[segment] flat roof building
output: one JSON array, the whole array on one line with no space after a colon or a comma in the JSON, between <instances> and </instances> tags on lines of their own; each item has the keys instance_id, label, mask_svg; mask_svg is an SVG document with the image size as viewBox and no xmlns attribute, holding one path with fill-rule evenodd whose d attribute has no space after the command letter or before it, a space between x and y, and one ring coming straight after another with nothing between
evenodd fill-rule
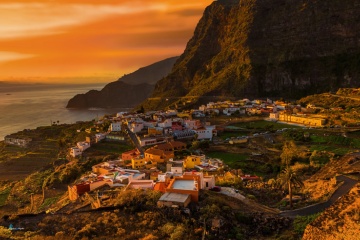
<instances>
[{"instance_id":1,"label":"flat roof building","mask_svg":"<svg viewBox=\"0 0 360 240\"><path fill-rule=\"evenodd\" d=\"M176 206L183 207L187 207L188 205L191 201L191 196L190 194L186 194L176 193L167 192L161 196L157 204L159 208L160 207L166 206L169 207Z\"/></svg>"}]
</instances>

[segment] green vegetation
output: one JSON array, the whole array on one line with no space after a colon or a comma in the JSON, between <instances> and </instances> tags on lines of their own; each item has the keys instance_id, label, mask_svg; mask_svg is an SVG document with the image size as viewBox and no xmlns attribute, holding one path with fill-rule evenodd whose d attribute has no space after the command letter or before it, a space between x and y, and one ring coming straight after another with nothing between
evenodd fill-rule
<instances>
[{"instance_id":1,"label":"green vegetation","mask_svg":"<svg viewBox=\"0 0 360 240\"><path fill-rule=\"evenodd\" d=\"M310 150L312 151L316 150L319 151L325 151L332 152L337 155L342 156L359 148L360 148L360 140L357 138L345 137L337 135L330 135L326 136L316 135L312 135L310 136L311 142Z\"/></svg>"},{"instance_id":2,"label":"green vegetation","mask_svg":"<svg viewBox=\"0 0 360 240\"><path fill-rule=\"evenodd\" d=\"M220 138L224 140L228 138L243 136L246 135L244 136L248 135L249 132L244 131L228 132L227 131L222 133L219 136Z\"/></svg>"},{"instance_id":3,"label":"green vegetation","mask_svg":"<svg viewBox=\"0 0 360 240\"><path fill-rule=\"evenodd\" d=\"M45 209L53 204L55 204L60 198L60 196L55 196L57 197L47 198L45 199L43 203L40 207L39 209L40 211Z\"/></svg>"},{"instance_id":4,"label":"green vegetation","mask_svg":"<svg viewBox=\"0 0 360 240\"><path fill-rule=\"evenodd\" d=\"M315 214L306 216L297 216L294 220L293 227L294 225L294 231L300 236L302 236L304 232L307 225L314 221L317 217L321 215L321 213L319 213Z\"/></svg>"},{"instance_id":5,"label":"green vegetation","mask_svg":"<svg viewBox=\"0 0 360 240\"><path fill-rule=\"evenodd\" d=\"M302 181L298 175L288 166L287 166L278 177L278 181L281 187L288 190L289 196L290 207L292 210L293 206L292 195L293 191L293 187L299 186L300 187L304 187L304 185Z\"/></svg>"},{"instance_id":6,"label":"green vegetation","mask_svg":"<svg viewBox=\"0 0 360 240\"><path fill-rule=\"evenodd\" d=\"M113 142L101 142L91 146L91 148L87 151L93 152L95 151L105 153L113 153L120 154L131 149L133 149L133 146L131 146L125 143Z\"/></svg>"},{"instance_id":7,"label":"green vegetation","mask_svg":"<svg viewBox=\"0 0 360 240\"><path fill-rule=\"evenodd\" d=\"M228 165L231 169L241 169L244 173L249 174L254 174L259 176L263 176L266 174L273 173L274 170L271 164L269 164L262 162L257 161L249 160L249 155L234 153L215 151L211 151L206 153L206 156L213 158L218 158L224 161L224 163Z\"/></svg>"},{"instance_id":8,"label":"green vegetation","mask_svg":"<svg viewBox=\"0 0 360 240\"><path fill-rule=\"evenodd\" d=\"M6 202L11 191L11 187L8 187L6 188L0 192L0 207L4 206Z\"/></svg>"},{"instance_id":9,"label":"green vegetation","mask_svg":"<svg viewBox=\"0 0 360 240\"><path fill-rule=\"evenodd\" d=\"M340 156L342 156L348 153L353 151L353 149L342 147L336 147L329 145L313 145L310 147L310 151L315 151L313 150L321 151L325 151L332 152L337 155Z\"/></svg>"},{"instance_id":10,"label":"green vegetation","mask_svg":"<svg viewBox=\"0 0 360 240\"><path fill-rule=\"evenodd\" d=\"M360 140L358 139L345 137L336 135L324 136L319 136L313 135L310 137L312 142L319 143L324 143L337 145L350 147L359 148L360 148Z\"/></svg>"},{"instance_id":11,"label":"green vegetation","mask_svg":"<svg viewBox=\"0 0 360 240\"><path fill-rule=\"evenodd\" d=\"M243 122L236 123L231 125L232 126L249 129L262 130L267 131L271 131L286 128L292 128L296 129L301 128L300 126L284 124L282 123L272 122L261 120L262 121Z\"/></svg>"},{"instance_id":12,"label":"green vegetation","mask_svg":"<svg viewBox=\"0 0 360 240\"><path fill-rule=\"evenodd\" d=\"M208 155L206 156L213 158L218 158L224 161L224 163L230 165L228 166L232 166L236 162L241 161L245 161L250 156L233 153L223 152L209 152L205 154Z\"/></svg>"}]
</instances>

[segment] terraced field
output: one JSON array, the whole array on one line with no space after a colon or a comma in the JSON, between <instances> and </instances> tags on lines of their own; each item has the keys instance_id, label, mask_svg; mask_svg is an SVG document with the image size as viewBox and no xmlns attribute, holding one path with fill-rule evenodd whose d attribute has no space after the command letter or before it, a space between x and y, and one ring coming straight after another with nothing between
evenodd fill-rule
<instances>
[{"instance_id":1,"label":"terraced field","mask_svg":"<svg viewBox=\"0 0 360 240\"><path fill-rule=\"evenodd\" d=\"M10 146L5 146L2 151L8 154L15 154L16 157L11 160L5 160L0 163L0 180L8 180L13 181L20 180L24 178L30 174L42 168L57 159L58 149L57 142L54 140L43 140L34 142L35 147L30 149L26 149L18 147Z\"/></svg>"}]
</instances>

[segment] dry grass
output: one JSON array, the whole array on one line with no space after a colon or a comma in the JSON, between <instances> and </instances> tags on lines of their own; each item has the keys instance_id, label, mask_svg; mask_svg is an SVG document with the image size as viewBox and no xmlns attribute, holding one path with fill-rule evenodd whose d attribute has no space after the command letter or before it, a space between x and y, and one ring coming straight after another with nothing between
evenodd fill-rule
<instances>
[{"instance_id":1,"label":"dry grass","mask_svg":"<svg viewBox=\"0 0 360 240\"><path fill-rule=\"evenodd\" d=\"M334 177L329 180L320 180L322 179L315 181L306 181L304 182L305 188L304 186L303 192L308 196L310 201L314 201L316 202L321 201L325 201L327 198L329 196L335 191L337 187L336 178Z\"/></svg>"},{"instance_id":2,"label":"dry grass","mask_svg":"<svg viewBox=\"0 0 360 240\"><path fill-rule=\"evenodd\" d=\"M346 240L359 239L358 237L360 233L360 184L357 184L351 191L336 202L332 206L325 210L325 212L306 228L305 233L303 239L339 239Z\"/></svg>"}]
</instances>

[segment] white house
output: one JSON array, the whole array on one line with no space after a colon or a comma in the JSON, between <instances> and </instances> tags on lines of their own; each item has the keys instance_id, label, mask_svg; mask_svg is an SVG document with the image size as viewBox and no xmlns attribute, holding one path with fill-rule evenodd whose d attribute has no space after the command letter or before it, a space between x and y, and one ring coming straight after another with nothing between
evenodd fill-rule
<instances>
[{"instance_id":1,"label":"white house","mask_svg":"<svg viewBox=\"0 0 360 240\"><path fill-rule=\"evenodd\" d=\"M72 157L76 157L82 154L82 151L77 147L74 147L70 148L70 154Z\"/></svg>"},{"instance_id":2,"label":"white house","mask_svg":"<svg viewBox=\"0 0 360 240\"><path fill-rule=\"evenodd\" d=\"M144 121L143 124L144 127L149 127L147 128L152 127L156 127L158 123L157 122L157 121L152 120L150 121Z\"/></svg>"},{"instance_id":3,"label":"white house","mask_svg":"<svg viewBox=\"0 0 360 240\"><path fill-rule=\"evenodd\" d=\"M129 126L130 131L134 133L140 132L144 127L144 126L143 122L131 122Z\"/></svg>"},{"instance_id":4,"label":"white house","mask_svg":"<svg viewBox=\"0 0 360 240\"><path fill-rule=\"evenodd\" d=\"M121 118L126 114L128 113L126 112L118 112L117 114L116 112L116 117L120 117Z\"/></svg>"},{"instance_id":5,"label":"white house","mask_svg":"<svg viewBox=\"0 0 360 240\"><path fill-rule=\"evenodd\" d=\"M171 127L172 125L172 120L170 119L166 119L162 122L160 122L159 121L158 126L164 128Z\"/></svg>"},{"instance_id":6,"label":"white house","mask_svg":"<svg viewBox=\"0 0 360 240\"><path fill-rule=\"evenodd\" d=\"M174 173L178 173L182 174L183 172L183 168L181 167L171 167L171 172Z\"/></svg>"},{"instance_id":7,"label":"white house","mask_svg":"<svg viewBox=\"0 0 360 240\"><path fill-rule=\"evenodd\" d=\"M120 122L115 122L111 123L110 127L110 131L113 132L119 132L121 131L121 127L122 123Z\"/></svg>"},{"instance_id":8,"label":"white house","mask_svg":"<svg viewBox=\"0 0 360 240\"><path fill-rule=\"evenodd\" d=\"M240 113L240 108L238 107L230 107L223 109L223 114L228 115L232 115L230 114L237 112L235 111L239 111Z\"/></svg>"},{"instance_id":9,"label":"white house","mask_svg":"<svg viewBox=\"0 0 360 240\"><path fill-rule=\"evenodd\" d=\"M190 176L195 175L200 177L200 188L202 189L206 189L206 190L210 189L215 186L215 176L203 176L205 175L201 172L186 172L182 175L186 176Z\"/></svg>"},{"instance_id":10,"label":"white house","mask_svg":"<svg viewBox=\"0 0 360 240\"><path fill-rule=\"evenodd\" d=\"M77 146L80 150L82 152L89 148L90 148L90 143L85 141L83 142L79 142L78 141Z\"/></svg>"},{"instance_id":11,"label":"white house","mask_svg":"<svg viewBox=\"0 0 360 240\"><path fill-rule=\"evenodd\" d=\"M193 130L197 135L198 136L197 139L200 140L212 140L213 136L213 132L216 131L215 128L215 126L205 126L205 127Z\"/></svg>"},{"instance_id":12,"label":"white house","mask_svg":"<svg viewBox=\"0 0 360 240\"><path fill-rule=\"evenodd\" d=\"M95 134L96 143L97 142L99 142L105 139L106 138L106 134L104 133L99 133Z\"/></svg>"}]
</instances>

